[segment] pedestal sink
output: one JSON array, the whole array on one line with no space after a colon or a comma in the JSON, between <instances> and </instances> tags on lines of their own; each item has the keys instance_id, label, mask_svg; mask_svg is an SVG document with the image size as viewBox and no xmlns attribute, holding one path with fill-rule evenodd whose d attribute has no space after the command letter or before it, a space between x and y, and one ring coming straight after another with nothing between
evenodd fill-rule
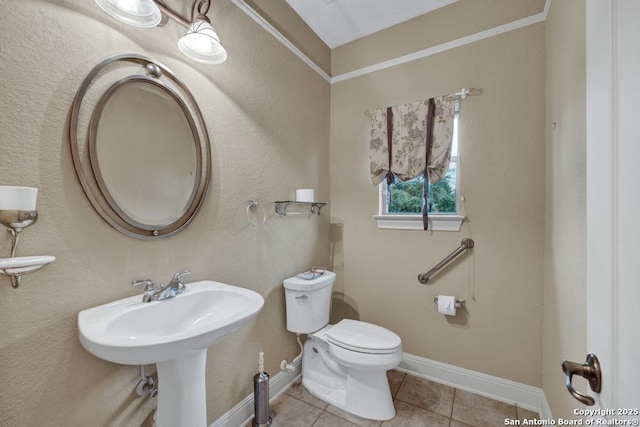
<instances>
[{"instance_id":1,"label":"pedestal sink","mask_svg":"<svg viewBox=\"0 0 640 427\"><path fill-rule=\"evenodd\" d=\"M182 294L166 300L143 303L141 295L126 298L110 303L81 311L78 316L79 338L83 347L95 356L111 362L130 365L156 364L159 383L157 421L157 427L207 427L205 375L206 353L207 349L242 327L259 312L265 302L262 296L254 291L213 281L200 281L187 284L187 288Z\"/></svg>"}]
</instances>

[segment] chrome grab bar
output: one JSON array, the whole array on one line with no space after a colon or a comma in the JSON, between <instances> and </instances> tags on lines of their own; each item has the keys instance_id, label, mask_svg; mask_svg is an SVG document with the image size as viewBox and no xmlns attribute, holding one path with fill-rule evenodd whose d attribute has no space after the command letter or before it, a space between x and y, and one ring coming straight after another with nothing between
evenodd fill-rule
<instances>
[{"instance_id":1,"label":"chrome grab bar","mask_svg":"<svg viewBox=\"0 0 640 427\"><path fill-rule=\"evenodd\" d=\"M471 238L466 238L461 241L461 246L459 247L430 270L428 272L419 274L418 276L418 280L421 284L425 284L436 274L444 267L458 256L465 251L474 247L474 242Z\"/></svg>"}]
</instances>

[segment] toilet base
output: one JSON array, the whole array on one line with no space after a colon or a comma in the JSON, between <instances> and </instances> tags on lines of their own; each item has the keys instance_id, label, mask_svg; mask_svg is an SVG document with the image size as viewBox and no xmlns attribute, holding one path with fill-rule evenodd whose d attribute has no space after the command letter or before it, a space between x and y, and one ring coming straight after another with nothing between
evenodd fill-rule
<instances>
[{"instance_id":1,"label":"toilet base","mask_svg":"<svg viewBox=\"0 0 640 427\"><path fill-rule=\"evenodd\" d=\"M374 420L389 420L395 416L395 409L386 374L386 369L373 369L369 367L365 369L348 368L338 364L332 354L328 343L310 335L304 346L302 383L305 388L316 397L342 410L361 417Z\"/></svg>"}]
</instances>

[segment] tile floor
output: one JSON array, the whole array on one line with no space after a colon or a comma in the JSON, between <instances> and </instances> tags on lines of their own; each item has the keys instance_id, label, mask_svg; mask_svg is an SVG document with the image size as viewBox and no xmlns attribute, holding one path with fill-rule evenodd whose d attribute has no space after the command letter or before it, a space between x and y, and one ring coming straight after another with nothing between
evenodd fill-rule
<instances>
[{"instance_id":1,"label":"tile floor","mask_svg":"<svg viewBox=\"0 0 640 427\"><path fill-rule=\"evenodd\" d=\"M427 380L395 371L388 371L388 377L397 413L394 419L383 422L364 419L354 416L329 405L312 395L299 383L292 386L271 404L271 413L273 420L272 427L388 427L392 426L413 427L486 427L503 426L506 418L517 419L537 419L538 415L530 411Z\"/></svg>"}]
</instances>

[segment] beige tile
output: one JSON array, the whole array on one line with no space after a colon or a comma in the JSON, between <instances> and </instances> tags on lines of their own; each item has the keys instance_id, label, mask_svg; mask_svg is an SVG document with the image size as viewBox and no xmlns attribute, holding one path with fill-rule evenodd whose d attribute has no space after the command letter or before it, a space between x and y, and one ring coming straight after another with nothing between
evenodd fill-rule
<instances>
[{"instance_id":1,"label":"beige tile","mask_svg":"<svg viewBox=\"0 0 640 427\"><path fill-rule=\"evenodd\" d=\"M449 418L442 416L426 410L400 401L396 401L395 405L397 413L395 417L391 420L383 422L382 427L449 427Z\"/></svg>"},{"instance_id":2,"label":"beige tile","mask_svg":"<svg viewBox=\"0 0 640 427\"><path fill-rule=\"evenodd\" d=\"M515 406L500 402L464 391L460 390L456 390L453 408L452 419L459 421L478 427L492 427L504 424L505 418L515 419L516 415L516 410Z\"/></svg>"},{"instance_id":3,"label":"beige tile","mask_svg":"<svg viewBox=\"0 0 640 427\"><path fill-rule=\"evenodd\" d=\"M449 427L474 427L469 425L452 419L450 424Z\"/></svg>"},{"instance_id":4,"label":"beige tile","mask_svg":"<svg viewBox=\"0 0 640 427\"><path fill-rule=\"evenodd\" d=\"M395 397L405 376L405 373L395 370L387 371L387 376L392 396Z\"/></svg>"},{"instance_id":5,"label":"beige tile","mask_svg":"<svg viewBox=\"0 0 640 427\"><path fill-rule=\"evenodd\" d=\"M285 394L296 398L317 407L321 409L325 409L329 405L322 400L316 397L304 388L301 382L298 382L285 391Z\"/></svg>"},{"instance_id":6,"label":"beige tile","mask_svg":"<svg viewBox=\"0 0 640 427\"><path fill-rule=\"evenodd\" d=\"M419 407L444 416L450 417L453 404L454 388L414 376L406 375L396 395L396 399Z\"/></svg>"},{"instance_id":7,"label":"beige tile","mask_svg":"<svg viewBox=\"0 0 640 427\"><path fill-rule=\"evenodd\" d=\"M357 427L357 425L347 420L332 414L325 411L318 419L313 425L313 427Z\"/></svg>"},{"instance_id":8,"label":"beige tile","mask_svg":"<svg viewBox=\"0 0 640 427\"><path fill-rule=\"evenodd\" d=\"M331 405L329 405L326 410L327 412L345 419L360 427L379 427L382 423L381 421L377 421L363 418L352 414L337 408Z\"/></svg>"},{"instance_id":9,"label":"beige tile","mask_svg":"<svg viewBox=\"0 0 640 427\"><path fill-rule=\"evenodd\" d=\"M297 399L286 394L283 394L271 405L272 427L311 426L319 418L323 411L321 409Z\"/></svg>"},{"instance_id":10,"label":"beige tile","mask_svg":"<svg viewBox=\"0 0 640 427\"><path fill-rule=\"evenodd\" d=\"M535 412L519 407L516 407L517 417L520 421L524 421L525 419L530 420L539 420L539 414Z\"/></svg>"}]
</instances>

